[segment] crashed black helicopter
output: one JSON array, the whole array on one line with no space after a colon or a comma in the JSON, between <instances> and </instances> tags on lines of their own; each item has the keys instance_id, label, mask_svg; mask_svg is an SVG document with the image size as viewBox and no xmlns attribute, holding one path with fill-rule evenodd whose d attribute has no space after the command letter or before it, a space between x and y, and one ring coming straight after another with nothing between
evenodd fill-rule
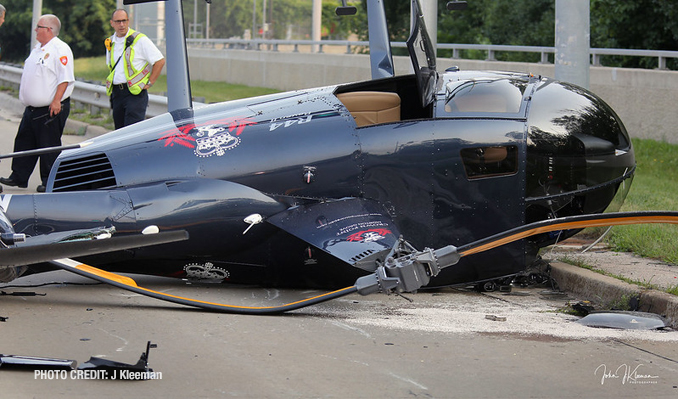
<instances>
[{"instance_id":1,"label":"crashed black helicopter","mask_svg":"<svg viewBox=\"0 0 678 399\"><path fill-rule=\"evenodd\" d=\"M383 2L367 0L372 72L373 80L264 96L192 109L180 0L166 1L168 80L173 82L168 95L168 113L94 139L82 148L62 152L51 171L46 194L3 195L0 222L4 247L0 263L19 275L27 265L46 260L64 269L160 299L227 312L272 313L293 309L351 293L397 292L494 280L516 275L534 260L539 249L589 226L659 222L678 223L678 212L604 213L622 204L635 170L633 148L621 120L603 100L581 87L530 74L449 70L439 73L418 0L412 0L412 33L407 42L414 73L395 77ZM242 308L181 298L138 287L132 279L110 271L295 287L346 288L277 308ZM92 238L116 232L111 240L73 241L84 236ZM351 14L344 1L337 13ZM161 234L138 235L147 230Z\"/></svg>"}]
</instances>

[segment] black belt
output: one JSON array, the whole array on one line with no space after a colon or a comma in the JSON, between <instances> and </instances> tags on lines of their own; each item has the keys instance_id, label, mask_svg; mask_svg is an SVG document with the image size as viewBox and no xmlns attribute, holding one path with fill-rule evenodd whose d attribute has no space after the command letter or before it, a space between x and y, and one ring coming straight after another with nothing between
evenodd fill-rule
<instances>
[{"instance_id":1,"label":"black belt","mask_svg":"<svg viewBox=\"0 0 678 399\"><path fill-rule=\"evenodd\" d=\"M32 112L39 111L44 111L49 109L49 106L37 107L29 106L25 107L30 111ZM70 101L70 97L67 98L61 101L62 106Z\"/></svg>"},{"instance_id":2,"label":"black belt","mask_svg":"<svg viewBox=\"0 0 678 399\"><path fill-rule=\"evenodd\" d=\"M113 89L122 90L128 90L128 88L127 83L123 83L121 84L113 84Z\"/></svg>"}]
</instances>

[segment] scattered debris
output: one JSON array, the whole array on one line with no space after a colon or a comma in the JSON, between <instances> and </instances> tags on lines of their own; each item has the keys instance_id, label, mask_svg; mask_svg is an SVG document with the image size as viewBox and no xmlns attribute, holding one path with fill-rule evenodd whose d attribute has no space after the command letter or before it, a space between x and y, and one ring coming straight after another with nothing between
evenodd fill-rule
<instances>
[{"instance_id":1,"label":"scattered debris","mask_svg":"<svg viewBox=\"0 0 678 399\"><path fill-rule=\"evenodd\" d=\"M24 291L10 292L0 291L0 295L5 296L46 296L46 293L41 293L41 294L34 292L28 291Z\"/></svg>"},{"instance_id":2,"label":"scattered debris","mask_svg":"<svg viewBox=\"0 0 678 399\"><path fill-rule=\"evenodd\" d=\"M112 375L115 379L138 380L143 380L152 379L155 374L152 369L148 367L148 363L149 353L151 348L157 348L157 344L153 344L148 340L146 350L142 355L135 365L95 357L91 357L88 361L79 366L77 370L97 370L104 371L108 376Z\"/></svg>"},{"instance_id":3,"label":"scattered debris","mask_svg":"<svg viewBox=\"0 0 678 399\"><path fill-rule=\"evenodd\" d=\"M502 316L490 315L486 315L485 318L486 319L494 321L506 321L507 318Z\"/></svg>"},{"instance_id":4,"label":"scattered debris","mask_svg":"<svg viewBox=\"0 0 678 399\"><path fill-rule=\"evenodd\" d=\"M0 354L0 368L3 369L9 368L14 369L37 370L47 369L52 370L74 370L78 362L74 360L48 358L27 356L5 355Z\"/></svg>"},{"instance_id":5,"label":"scattered debris","mask_svg":"<svg viewBox=\"0 0 678 399\"><path fill-rule=\"evenodd\" d=\"M149 353L151 348L157 348L157 345L148 340L146 350L140 357L136 364L130 364L113 361L96 357L92 357L86 362L82 364L76 369L77 361L73 360L48 358L27 356L5 355L0 354L0 369L12 368L10 369L37 370L77 370L78 373L85 372L88 377L95 376L100 379L131 380L145 380L162 378L162 374L148 367L148 363Z\"/></svg>"},{"instance_id":6,"label":"scattered debris","mask_svg":"<svg viewBox=\"0 0 678 399\"><path fill-rule=\"evenodd\" d=\"M559 298L566 297L568 294L566 292L553 290L543 290L545 291L540 291L539 294L543 297L548 299L555 298Z\"/></svg>"},{"instance_id":7,"label":"scattered debris","mask_svg":"<svg viewBox=\"0 0 678 399\"><path fill-rule=\"evenodd\" d=\"M580 324L591 327L605 328L624 329L650 330L655 329L662 329L668 327L662 317L653 313L629 311L596 311L577 321Z\"/></svg>"},{"instance_id":8,"label":"scattered debris","mask_svg":"<svg viewBox=\"0 0 678 399\"><path fill-rule=\"evenodd\" d=\"M9 317L0 316L0 322L5 322L7 321Z\"/></svg>"},{"instance_id":9,"label":"scattered debris","mask_svg":"<svg viewBox=\"0 0 678 399\"><path fill-rule=\"evenodd\" d=\"M494 280L487 281L476 284L474 287L478 292L493 292L497 291L504 292L511 292L512 288L511 284L512 284L513 277L508 277L510 278L505 278Z\"/></svg>"},{"instance_id":10,"label":"scattered debris","mask_svg":"<svg viewBox=\"0 0 678 399\"><path fill-rule=\"evenodd\" d=\"M506 293L505 293L502 295L509 296L530 296L532 295L528 292L514 291Z\"/></svg>"},{"instance_id":11,"label":"scattered debris","mask_svg":"<svg viewBox=\"0 0 678 399\"><path fill-rule=\"evenodd\" d=\"M571 306L574 311L576 315L583 316L581 317L586 316L595 310L593 305L590 301L584 300L586 301L580 301L576 303L571 305Z\"/></svg>"}]
</instances>

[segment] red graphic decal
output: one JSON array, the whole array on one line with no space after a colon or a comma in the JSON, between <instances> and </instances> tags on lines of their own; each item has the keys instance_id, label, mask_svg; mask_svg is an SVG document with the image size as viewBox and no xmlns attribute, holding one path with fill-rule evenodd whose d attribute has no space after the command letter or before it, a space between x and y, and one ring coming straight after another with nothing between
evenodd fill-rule
<instances>
[{"instance_id":1,"label":"red graphic decal","mask_svg":"<svg viewBox=\"0 0 678 399\"><path fill-rule=\"evenodd\" d=\"M229 118L223 121L218 121L214 124L219 124L221 123L228 124L228 128L229 132L233 132L233 130L236 130L236 136L240 135L246 126L253 125L257 123L249 118L240 119L234 118Z\"/></svg>"},{"instance_id":2,"label":"red graphic decal","mask_svg":"<svg viewBox=\"0 0 678 399\"><path fill-rule=\"evenodd\" d=\"M183 146L189 148L193 148L196 146L192 143L195 142L195 138L188 134L191 130L195 128L195 124L191 123L177 128L176 127L175 131L165 135L160 138L159 141L165 141L165 147L172 147L175 143Z\"/></svg>"},{"instance_id":3,"label":"red graphic decal","mask_svg":"<svg viewBox=\"0 0 678 399\"><path fill-rule=\"evenodd\" d=\"M158 141L165 141L165 147L171 147L177 144L189 148L195 148L195 144L196 138L191 135L197 132L197 129L204 126L217 125L223 125L230 133L235 131L235 135L238 136L242 133L246 126L258 124L250 118L232 117L213 121L210 121L200 125L192 123L187 124L166 132Z\"/></svg>"},{"instance_id":4,"label":"red graphic decal","mask_svg":"<svg viewBox=\"0 0 678 399\"><path fill-rule=\"evenodd\" d=\"M67 65L68 61L68 60L67 56L62 56L61 58L60 56L60 61L64 66Z\"/></svg>"},{"instance_id":5,"label":"red graphic decal","mask_svg":"<svg viewBox=\"0 0 678 399\"><path fill-rule=\"evenodd\" d=\"M365 242L377 241L381 239L385 238L385 236L393 233L387 229L371 229L369 230L361 231L353 234L347 237L346 241L353 242L362 242L367 241Z\"/></svg>"}]
</instances>

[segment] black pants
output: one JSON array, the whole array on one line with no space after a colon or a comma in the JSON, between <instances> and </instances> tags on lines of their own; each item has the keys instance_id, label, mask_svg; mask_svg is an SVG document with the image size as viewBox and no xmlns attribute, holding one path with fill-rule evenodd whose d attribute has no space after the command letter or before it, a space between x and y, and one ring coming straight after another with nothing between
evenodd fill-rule
<instances>
[{"instance_id":1,"label":"black pants","mask_svg":"<svg viewBox=\"0 0 678 399\"><path fill-rule=\"evenodd\" d=\"M148 104L148 91L142 90L140 94L136 95L131 94L125 84L120 85L114 85L110 100L115 128L118 129L135 123L144 120Z\"/></svg>"},{"instance_id":2,"label":"black pants","mask_svg":"<svg viewBox=\"0 0 678 399\"><path fill-rule=\"evenodd\" d=\"M14 152L57 146L61 146L61 137L70 112L70 98L62 101L62 108L60 113L54 116L50 116L49 107L26 107L18 129L14 144ZM21 186L26 186L39 157L40 161L40 174L42 185L46 184L51 169L60 152L55 152L40 155L12 158L12 173L10 177Z\"/></svg>"}]
</instances>

